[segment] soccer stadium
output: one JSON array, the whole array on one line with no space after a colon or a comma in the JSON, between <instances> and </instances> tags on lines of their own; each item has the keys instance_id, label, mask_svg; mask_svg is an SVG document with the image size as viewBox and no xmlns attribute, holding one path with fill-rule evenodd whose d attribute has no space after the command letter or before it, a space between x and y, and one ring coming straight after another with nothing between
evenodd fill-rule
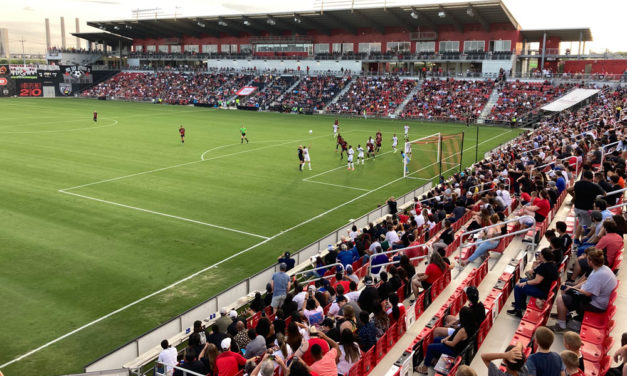
<instances>
[{"instance_id":1,"label":"soccer stadium","mask_svg":"<svg viewBox=\"0 0 627 376\"><path fill-rule=\"evenodd\" d=\"M625 195L627 144L627 60L585 52L594 35L589 27L524 29L502 0L394 5L385 2L317 1L311 10L88 21L99 32L72 32L87 48L47 47L46 64L0 64L0 136L2 247L0 350L0 375L222 376L627 375L627 306L622 263L627 229Z\"/></svg>"}]
</instances>

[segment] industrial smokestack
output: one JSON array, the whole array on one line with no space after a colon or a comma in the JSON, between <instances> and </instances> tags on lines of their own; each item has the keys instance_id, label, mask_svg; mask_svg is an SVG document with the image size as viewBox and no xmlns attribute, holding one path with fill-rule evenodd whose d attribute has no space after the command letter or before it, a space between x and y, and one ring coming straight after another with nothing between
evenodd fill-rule
<instances>
[{"instance_id":1,"label":"industrial smokestack","mask_svg":"<svg viewBox=\"0 0 627 376\"><path fill-rule=\"evenodd\" d=\"M61 29L62 46L62 50L66 48L66 41L65 30L64 17L60 17Z\"/></svg>"},{"instance_id":2,"label":"industrial smokestack","mask_svg":"<svg viewBox=\"0 0 627 376\"><path fill-rule=\"evenodd\" d=\"M47 50L49 51L51 48L51 42L50 29L50 25L49 20L47 17L45 20L46 38L46 42Z\"/></svg>"},{"instance_id":3,"label":"industrial smokestack","mask_svg":"<svg viewBox=\"0 0 627 376\"><path fill-rule=\"evenodd\" d=\"M76 17L75 22L76 33L79 33L80 31L80 25L79 18L77 18ZM81 49L81 45L80 38L78 37L76 37L76 48L80 50Z\"/></svg>"}]
</instances>

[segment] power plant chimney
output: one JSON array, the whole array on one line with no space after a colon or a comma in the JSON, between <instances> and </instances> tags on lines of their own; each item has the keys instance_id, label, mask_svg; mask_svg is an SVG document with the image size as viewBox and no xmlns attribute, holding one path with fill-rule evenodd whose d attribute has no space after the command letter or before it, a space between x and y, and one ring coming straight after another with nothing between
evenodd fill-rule
<instances>
[{"instance_id":1,"label":"power plant chimney","mask_svg":"<svg viewBox=\"0 0 627 376\"><path fill-rule=\"evenodd\" d=\"M75 22L76 33L79 33L80 31L80 25L79 18L77 18L76 17ZM81 42L79 37L76 37L76 46L77 50L80 50L81 48Z\"/></svg>"},{"instance_id":2,"label":"power plant chimney","mask_svg":"<svg viewBox=\"0 0 627 376\"><path fill-rule=\"evenodd\" d=\"M47 17L45 20L46 37L46 41L47 51L51 50L51 45L50 26L49 20Z\"/></svg>"},{"instance_id":3,"label":"power plant chimney","mask_svg":"<svg viewBox=\"0 0 627 376\"><path fill-rule=\"evenodd\" d=\"M61 29L62 47L62 49L66 49L66 41L65 30L64 17L60 17Z\"/></svg>"}]
</instances>

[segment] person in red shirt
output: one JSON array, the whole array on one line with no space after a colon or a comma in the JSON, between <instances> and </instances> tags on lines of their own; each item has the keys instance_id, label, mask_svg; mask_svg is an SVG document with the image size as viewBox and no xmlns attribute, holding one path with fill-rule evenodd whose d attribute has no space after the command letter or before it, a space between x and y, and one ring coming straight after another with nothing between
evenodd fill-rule
<instances>
[{"instance_id":1,"label":"person in red shirt","mask_svg":"<svg viewBox=\"0 0 627 376\"><path fill-rule=\"evenodd\" d=\"M311 353L315 361L311 366L311 370L320 376L337 376L338 372L337 365L339 361L341 353L338 344L327 336L322 332L314 332L312 335L319 337L327 342L331 346L331 350L327 351L323 356L322 347L319 345L313 345L311 348Z\"/></svg>"},{"instance_id":2,"label":"person in red shirt","mask_svg":"<svg viewBox=\"0 0 627 376\"><path fill-rule=\"evenodd\" d=\"M317 361L312 354L312 346L318 345L321 349L322 355L326 354L330 349L329 344L323 339L319 336L312 336L311 334L319 333L313 325L309 330L310 330L310 337L308 341L308 345L307 349L300 358L303 362L310 366Z\"/></svg>"},{"instance_id":3,"label":"person in red shirt","mask_svg":"<svg viewBox=\"0 0 627 376\"><path fill-rule=\"evenodd\" d=\"M181 125L180 124L179 131L181 139L181 142L184 143L185 133L185 128Z\"/></svg>"},{"instance_id":4,"label":"person in red shirt","mask_svg":"<svg viewBox=\"0 0 627 376\"><path fill-rule=\"evenodd\" d=\"M540 197L532 198L532 202L530 206L523 207L523 214L534 215L535 220L539 223L543 221L548 215L550 211L550 207L549 196L545 189L540 192Z\"/></svg>"},{"instance_id":5,"label":"person in red shirt","mask_svg":"<svg viewBox=\"0 0 627 376\"><path fill-rule=\"evenodd\" d=\"M422 286L423 289L428 289L448 268L447 264L446 264L441 255L437 252L433 252L430 259L430 262L426 269L424 273L417 273L411 282L412 284L412 289L414 292L415 296L418 296L419 287Z\"/></svg>"},{"instance_id":6,"label":"person in red shirt","mask_svg":"<svg viewBox=\"0 0 627 376\"><path fill-rule=\"evenodd\" d=\"M96 122L97 122L98 114L95 110L93 113L93 121Z\"/></svg>"},{"instance_id":7,"label":"person in red shirt","mask_svg":"<svg viewBox=\"0 0 627 376\"><path fill-rule=\"evenodd\" d=\"M231 343L231 338L225 338L221 343L221 347L223 351L216 359L216 363L217 373L218 376L232 376L236 375L239 371L239 366L243 367L247 361L241 354L230 351Z\"/></svg>"}]
</instances>

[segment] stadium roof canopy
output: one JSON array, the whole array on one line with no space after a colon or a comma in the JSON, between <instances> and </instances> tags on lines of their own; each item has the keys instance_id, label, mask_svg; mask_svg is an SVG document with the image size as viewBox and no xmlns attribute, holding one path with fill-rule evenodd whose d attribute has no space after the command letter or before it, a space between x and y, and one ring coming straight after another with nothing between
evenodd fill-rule
<instances>
[{"instance_id":1,"label":"stadium roof canopy","mask_svg":"<svg viewBox=\"0 0 627 376\"><path fill-rule=\"evenodd\" d=\"M593 40L592 35L590 28L571 28L569 29L548 29L526 30L521 30L521 33L524 39L531 41L538 41L542 40L545 31L548 37L559 37L561 41L580 41L589 42Z\"/></svg>"},{"instance_id":2,"label":"stadium roof canopy","mask_svg":"<svg viewBox=\"0 0 627 376\"><path fill-rule=\"evenodd\" d=\"M452 25L459 31L463 30L463 24L481 24L484 30L489 31L492 23L507 23L517 30L521 27L501 1L488 0L484 1L456 3L390 7L338 9L318 11L244 14L231 15L144 19L105 21L89 21L88 25L109 32L133 39L154 38L172 38L187 35L206 35L219 37L222 33L238 36L242 33L259 36L269 33L273 35L282 35L289 33L304 35L311 30L327 34L334 30L341 29L356 35L359 28L373 28L383 34L388 27L401 27L411 32L418 31L421 27L437 31L440 26Z\"/></svg>"},{"instance_id":3,"label":"stadium roof canopy","mask_svg":"<svg viewBox=\"0 0 627 376\"><path fill-rule=\"evenodd\" d=\"M132 44L132 39L128 37L106 32L89 32L85 33L71 33L71 35L93 42L106 44L112 46L117 46L120 44L124 45L128 45Z\"/></svg>"}]
</instances>

